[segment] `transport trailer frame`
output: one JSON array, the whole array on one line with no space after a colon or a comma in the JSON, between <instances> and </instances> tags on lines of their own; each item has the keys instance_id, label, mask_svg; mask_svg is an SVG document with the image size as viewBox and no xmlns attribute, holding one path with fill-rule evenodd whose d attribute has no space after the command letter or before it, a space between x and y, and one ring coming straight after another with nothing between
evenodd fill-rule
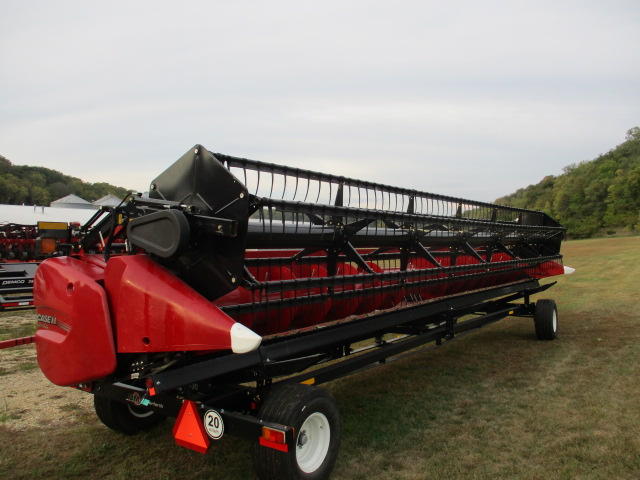
<instances>
[{"instance_id":1,"label":"transport trailer frame","mask_svg":"<svg viewBox=\"0 0 640 480\"><path fill-rule=\"evenodd\" d=\"M407 333L428 342L452 339L463 327L466 331L473 325L483 326L517 311L519 315L533 316L532 306L528 301L518 306L511 302L519 297L527 299L530 295L548 289L554 282L541 287L537 281L528 281L469 294L463 294L421 305L417 305L378 314L332 327L327 327L285 339L275 338L271 340L265 339L259 349L243 354L222 356L155 374L150 377L155 391L159 393L217 376L231 374L249 369L267 378L273 377L267 372L282 369L284 375L290 374L288 364L292 364L295 359L303 359L315 354L338 355L334 358L348 357L350 344L386 334ZM456 318L484 311L484 316L457 323ZM508 302L489 300L508 295ZM495 305L501 305L497 312L503 316L496 317Z\"/></svg>"},{"instance_id":2,"label":"transport trailer frame","mask_svg":"<svg viewBox=\"0 0 640 480\"><path fill-rule=\"evenodd\" d=\"M261 447L266 447L284 454L295 450L297 432L294 426L261 418L261 408L275 390L294 384L303 389L307 385L318 385L448 344L472 332L510 316L535 318L537 339L554 339L557 329L555 307L552 315L540 320L530 296L547 290L557 282L541 285L536 279L468 293L460 294L383 313L285 338L267 338L257 350L242 354L227 354L172 368L141 378L134 373L127 378L113 378L94 384L85 384L78 387L96 395L98 415L100 398L156 413L162 417L178 418L172 432L179 445L205 453L215 437L205 426L218 422L214 431L254 441ZM376 339L370 344L354 348L354 344L369 339ZM395 338L383 339L391 333Z\"/></svg>"}]
</instances>

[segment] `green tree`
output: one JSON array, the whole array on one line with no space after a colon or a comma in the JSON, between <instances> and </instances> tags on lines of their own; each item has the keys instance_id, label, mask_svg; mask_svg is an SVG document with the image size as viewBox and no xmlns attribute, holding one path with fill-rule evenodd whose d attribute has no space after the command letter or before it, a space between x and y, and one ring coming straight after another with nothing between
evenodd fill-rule
<instances>
[{"instance_id":1,"label":"green tree","mask_svg":"<svg viewBox=\"0 0 640 480\"><path fill-rule=\"evenodd\" d=\"M3 156L0 155L0 175L2 175L8 172L12 166L11 162Z\"/></svg>"},{"instance_id":2,"label":"green tree","mask_svg":"<svg viewBox=\"0 0 640 480\"><path fill-rule=\"evenodd\" d=\"M626 139L627 141L632 140L640 140L640 127L636 126L628 130L626 135Z\"/></svg>"},{"instance_id":3,"label":"green tree","mask_svg":"<svg viewBox=\"0 0 640 480\"><path fill-rule=\"evenodd\" d=\"M49 186L50 195L53 200L57 200L66 196L73 193L73 187L61 181L56 181Z\"/></svg>"},{"instance_id":4,"label":"green tree","mask_svg":"<svg viewBox=\"0 0 640 480\"><path fill-rule=\"evenodd\" d=\"M627 132L627 141L608 152L591 161L570 164L563 169L564 173L557 177L546 177L539 183L517 191L513 194L497 200L496 202L517 207L543 210L562 223L568 230L568 234L573 237L588 237L605 228L623 228L633 231L640 229L638 214L640 207L640 186L638 182L638 172L640 168L640 127L634 127Z\"/></svg>"},{"instance_id":5,"label":"green tree","mask_svg":"<svg viewBox=\"0 0 640 480\"><path fill-rule=\"evenodd\" d=\"M609 188L609 195L607 200L606 223L612 226L621 226L630 231L635 231L640 223L640 166L629 171L617 170L615 180Z\"/></svg>"},{"instance_id":6,"label":"green tree","mask_svg":"<svg viewBox=\"0 0 640 480\"><path fill-rule=\"evenodd\" d=\"M31 198L30 204L42 206L47 206L52 202L51 196L49 192L46 188L37 186L32 186L30 194Z\"/></svg>"},{"instance_id":7,"label":"green tree","mask_svg":"<svg viewBox=\"0 0 640 480\"><path fill-rule=\"evenodd\" d=\"M29 196L28 184L21 179L9 173L4 176L6 196L7 203L19 205L20 204L26 203Z\"/></svg>"},{"instance_id":8,"label":"green tree","mask_svg":"<svg viewBox=\"0 0 640 480\"><path fill-rule=\"evenodd\" d=\"M13 165L6 157L0 156L0 203L11 204L30 204L47 205L52 201L73 193L89 201L94 201L107 194L111 193L123 199L128 191L124 188L115 186L102 182L93 184L84 182L78 178L65 175L60 172L43 167L36 167L20 165Z\"/></svg>"}]
</instances>

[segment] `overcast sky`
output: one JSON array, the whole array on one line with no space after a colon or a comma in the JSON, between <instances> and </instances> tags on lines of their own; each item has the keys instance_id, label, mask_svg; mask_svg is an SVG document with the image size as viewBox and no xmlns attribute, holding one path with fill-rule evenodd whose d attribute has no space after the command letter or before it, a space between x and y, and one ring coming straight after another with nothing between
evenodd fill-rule
<instances>
[{"instance_id":1,"label":"overcast sky","mask_svg":"<svg viewBox=\"0 0 640 480\"><path fill-rule=\"evenodd\" d=\"M0 0L0 153L16 164L43 165L91 182L103 181L144 192L150 181L197 142L215 152L302 167L389 184L488 202L552 175L559 175L566 164L593 159L624 141L627 129L640 124L640 4L639 0L577 1L272 1L56 1Z\"/></svg>"}]
</instances>

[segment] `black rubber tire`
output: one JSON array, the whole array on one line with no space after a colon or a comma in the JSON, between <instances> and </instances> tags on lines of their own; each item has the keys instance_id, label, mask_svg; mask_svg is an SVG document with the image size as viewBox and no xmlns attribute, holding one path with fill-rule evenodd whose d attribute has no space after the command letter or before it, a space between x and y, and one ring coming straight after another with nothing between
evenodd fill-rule
<instances>
[{"instance_id":1,"label":"black rubber tire","mask_svg":"<svg viewBox=\"0 0 640 480\"><path fill-rule=\"evenodd\" d=\"M151 410L148 410L143 407L121 403L102 396L94 395L94 407L97 415L101 422L112 430L129 435L133 435L143 431L149 430L161 423L166 417Z\"/></svg>"},{"instance_id":2,"label":"black rubber tire","mask_svg":"<svg viewBox=\"0 0 640 480\"><path fill-rule=\"evenodd\" d=\"M261 480L320 480L329 478L338 454L341 437L341 417L335 400L326 390L313 386L298 384L288 384L274 387L259 412L258 419L274 422L293 427L296 438L296 448L288 452L281 452L271 448L263 446L256 442L253 455L255 471ZM328 448L324 457L318 455L320 464L311 471L306 472L301 469L297 456L297 451L303 452L307 431L300 428L310 417L328 422L329 432ZM313 445L318 443L310 434L308 441ZM326 438L325 429L320 436Z\"/></svg>"},{"instance_id":3,"label":"black rubber tire","mask_svg":"<svg viewBox=\"0 0 640 480\"><path fill-rule=\"evenodd\" d=\"M557 338L557 330L558 322L557 307L554 300L544 299L536 301L534 315L535 329L536 335L538 340L553 340Z\"/></svg>"}]
</instances>

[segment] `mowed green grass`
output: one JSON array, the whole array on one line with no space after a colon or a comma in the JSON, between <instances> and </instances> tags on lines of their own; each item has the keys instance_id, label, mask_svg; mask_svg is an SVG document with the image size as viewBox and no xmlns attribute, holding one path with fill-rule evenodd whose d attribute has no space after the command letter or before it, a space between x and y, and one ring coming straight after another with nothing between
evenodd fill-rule
<instances>
[{"instance_id":1,"label":"mowed green grass","mask_svg":"<svg viewBox=\"0 0 640 480\"><path fill-rule=\"evenodd\" d=\"M565 264L578 269L574 275L558 277L558 285L539 296L556 299L559 309L559 338L551 342L535 341L532 319L509 318L442 348L326 384L337 399L343 416L342 447L332 479L640 479L640 316L637 306L640 272L640 237L566 242L563 246ZM77 478L231 479L245 480L253 478L249 443L229 437L214 445L206 456L173 445L170 421L149 433L132 437L119 436L100 425L91 412L79 411L80 424L49 430L11 431L0 423L0 479L46 477L51 480Z\"/></svg>"}]
</instances>

